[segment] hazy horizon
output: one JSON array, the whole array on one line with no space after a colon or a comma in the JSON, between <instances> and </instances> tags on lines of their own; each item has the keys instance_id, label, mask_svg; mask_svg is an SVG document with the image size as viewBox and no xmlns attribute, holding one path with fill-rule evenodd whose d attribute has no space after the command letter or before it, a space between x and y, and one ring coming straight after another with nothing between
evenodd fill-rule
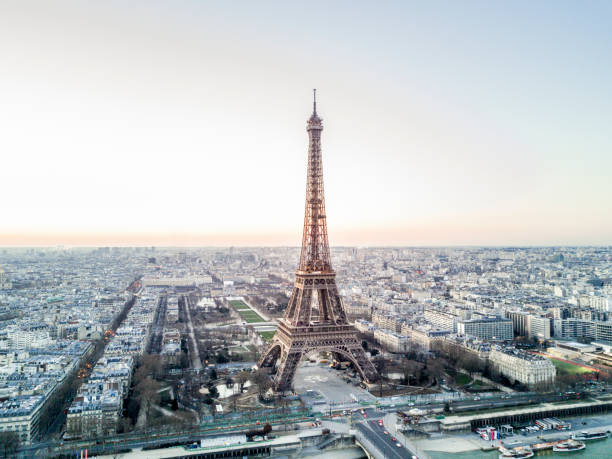
<instances>
[{"instance_id":1,"label":"hazy horizon","mask_svg":"<svg viewBox=\"0 0 612 459\"><path fill-rule=\"evenodd\" d=\"M128 238L123 234L112 237L93 236L92 241L107 241L107 243L89 243L86 235L71 236L72 243L59 243L55 244L45 243L41 238L40 243L24 244L0 245L0 249L38 249L75 248L79 249L116 247L117 248L146 248L153 247L159 249L227 249L231 248L244 249L271 248L287 248L300 250L300 244L283 244L274 242L267 244L229 244L225 242L220 242L216 244L198 244L199 237L186 238L185 243L172 245L159 243L149 244L141 242L147 238L138 237ZM374 249L397 248L477 248L510 249L553 248L581 248L596 247L609 248L610 244L475 244L415 244L411 245L403 244L330 244L330 249L351 248L369 248ZM177 238L168 236L165 240L169 242L177 240ZM229 239L224 235L218 235L219 239L225 240ZM164 237L156 237L154 241L163 241Z\"/></svg>"},{"instance_id":2,"label":"hazy horizon","mask_svg":"<svg viewBox=\"0 0 612 459\"><path fill-rule=\"evenodd\" d=\"M0 246L298 246L301 242L306 174L307 136L304 125L311 112L312 87L318 88L318 110L325 123L322 140L329 237L332 246L492 246L607 246L612 244L612 137L612 65L611 2L450 2L312 2L288 5L283 2L184 2L6 2L0 6L0 121L4 131L0 138Z\"/></svg>"}]
</instances>

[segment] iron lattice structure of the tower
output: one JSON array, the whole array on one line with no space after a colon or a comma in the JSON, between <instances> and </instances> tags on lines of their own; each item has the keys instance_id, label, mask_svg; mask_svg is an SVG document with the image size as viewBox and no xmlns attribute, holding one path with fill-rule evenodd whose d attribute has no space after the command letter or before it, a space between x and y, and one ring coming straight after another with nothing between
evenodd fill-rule
<instances>
[{"instance_id":1,"label":"iron lattice structure of the tower","mask_svg":"<svg viewBox=\"0 0 612 459\"><path fill-rule=\"evenodd\" d=\"M279 320L278 328L271 342L259 362L259 367L275 367L274 386L277 391L285 391L290 389L298 366L303 357L315 351L325 351L333 353L337 359L350 361L366 382L372 382L378 379L378 373L366 355L357 337L356 329L348 321L336 284L336 274L332 268L328 239L324 193L321 146L322 119L316 113L316 97L313 104L313 113L307 123L307 131L309 135L308 166L304 226L301 253L294 286L284 317Z\"/></svg>"}]
</instances>

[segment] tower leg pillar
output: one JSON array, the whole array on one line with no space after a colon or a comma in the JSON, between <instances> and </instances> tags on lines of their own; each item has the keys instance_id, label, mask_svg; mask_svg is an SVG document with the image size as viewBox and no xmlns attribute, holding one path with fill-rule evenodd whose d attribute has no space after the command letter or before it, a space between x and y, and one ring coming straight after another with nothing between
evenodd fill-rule
<instances>
[{"instance_id":1,"label":"tower leg pillar","mask_svg":"<svg viewBox=\"0 0 612 459\"><path fill-rule=\"evenodd\" d=\"M286 391L291 389L294 376L303 354L302 351L290 351L282 356L274 382L275 389L278 391Z\"/></svg>"},{"instance_id":2,"label":"tower leg pillar","mask_svg":"<svg viewBox=\"0 0 612 459\"><path fill-rule=\"evenodd\" d=\"M366 382L371 383L377 381L380 377L373 364L367 357L361 345L348 349L352 357L353 361L357 366Z\"/></svg>"}]
</instances>

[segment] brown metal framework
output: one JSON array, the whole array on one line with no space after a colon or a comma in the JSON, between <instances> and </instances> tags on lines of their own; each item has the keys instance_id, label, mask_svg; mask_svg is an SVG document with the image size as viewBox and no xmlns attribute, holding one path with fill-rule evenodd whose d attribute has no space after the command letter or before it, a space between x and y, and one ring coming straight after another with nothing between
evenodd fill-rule
<instances>
[{"instance_id":1,"label":"brown metal framework","mask_svg":"<svg viewBox=\"0 0 612 459\"><path fill-rule=\"evenodd\" d=\"M336 274L332 268L328 239L324 195L321 144L322 119L316 114L316 92L312 115L307 123L309 139L307 185L304 224L301 254L294 287L284 317L280 319L278 328L273 339L260 360L259 366L277 368L273 383L277 391L290 390L298 366L303 357L315 351L327 351L333 353L337 358L350 361L365 381L372 382L378 379L378 375L374 367L367 357L357 337L356 330L348 321L335 281Z\"/></svg>"}]
</instances>

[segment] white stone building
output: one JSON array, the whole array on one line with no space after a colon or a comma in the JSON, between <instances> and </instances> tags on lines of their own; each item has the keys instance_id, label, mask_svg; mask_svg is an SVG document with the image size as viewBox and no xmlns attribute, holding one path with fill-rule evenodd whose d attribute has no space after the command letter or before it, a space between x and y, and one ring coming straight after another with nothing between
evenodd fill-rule
<instances>
[{"instance_id":1,"label":"white stone building","mask_svg":"<svg viewBox=\"0 0 612 459\"><path fill-rule=\"evenodd\" d=\"M556 369L550 360L538 355L528 353L512 348L508 349L506 348L497 347L492 349L489 355L489 360L493 367L508 379L512 383L518 382L527 386L532 387L541 383L550 383L554 382L556 375Z\"/></svg>"},{"instance_id":2,"label":"white stone building","mask_svg":"<svg viewBox=\"0 0 612 459\"><path fill-rule=\"evenodd\" d=\"M374 332L374 337L376 341L384 347L391 352L396 353L400 353L407 352L409 345L410 341L408 336L400 335L394 332L386 330L380 329L376 329Z\"/></svg>"}]
</instances>

